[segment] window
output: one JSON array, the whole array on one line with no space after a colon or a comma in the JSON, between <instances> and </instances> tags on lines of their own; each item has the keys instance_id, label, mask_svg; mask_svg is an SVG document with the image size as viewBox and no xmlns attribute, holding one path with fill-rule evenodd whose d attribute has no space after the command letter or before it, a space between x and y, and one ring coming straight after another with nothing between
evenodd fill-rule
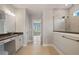
<instances>
[{"instance_id":1,"label":"window","mask_svg":"<svg viewBox=\"0 0 79 59\"><path fill-rule=\"evenodd\" d=\"M78 10L74 12L73 15L74 16L79 16L79 10Z\"/></svg>"},{"instance_id":2,"label":"window","mask_svg":"<svg viewBox=\"0 0 79 59\"><path fill-rule=\"evenodd\" d=\"M33 31L36 32L40 32L41 30L41 20L40 19L36 19L35 21L34 19L32 25L33 23Z\"/></svg>"},{"instance_id":3,"label":"window","mask_svg":"<svg viewBox=\"0 0 79 59\"><path fill-rule=\"evenodd\" d=\"M33 30L36 32L40 32L40 23L33 23Z\"/></svg>"}]
</instances>

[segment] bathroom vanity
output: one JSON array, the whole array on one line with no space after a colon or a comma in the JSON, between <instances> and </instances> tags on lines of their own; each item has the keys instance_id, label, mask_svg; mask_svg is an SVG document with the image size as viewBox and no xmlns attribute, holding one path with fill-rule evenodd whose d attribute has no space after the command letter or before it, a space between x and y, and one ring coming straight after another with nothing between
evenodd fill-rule
<instances>
[{"instance_id":1,"label":"bathroom vanity","mask_svg":"<svg viewBox=\"0 0 79 59\"><path fill-rule=\"evenodd\" d=\"M16 54L16 53L23 45L23 33L21 32L14 32L16 33L12 33L0 34L0 55L7 55L7 54L11 55Z\"/></svg>"},{"instance_id":2,"label":"bathroom vanity","mask_svg":"<svg viewBox=\"0 0 79 59\"><path fill-rule=\"evenodd\" d=\"M57 49L61 50L59 51L66 55L79 55L79 33L77 32L78 33L70 32L54 32L54 37L53 41L54 45L58 48Z\"/></svg>"}]
</instances>

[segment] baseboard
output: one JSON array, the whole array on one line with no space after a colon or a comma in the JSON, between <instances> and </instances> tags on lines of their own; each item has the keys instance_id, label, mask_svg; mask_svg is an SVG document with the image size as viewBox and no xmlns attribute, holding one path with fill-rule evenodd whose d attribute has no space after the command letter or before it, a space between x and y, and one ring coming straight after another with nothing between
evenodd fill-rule
<instances>
[{"instance_id":1,"label":"baseboard","mask_svg":"<svg viewBox=\"0 0 79 59\"><path fill-rule=\"evenodd\" d=\"M32 42L32 40L28 40L27 42Z\"/></svg>"},{"instance_id":2,"label":"baseboard","mask_svg":"<svg viewBox=\"0 0 79 59\"><path fill-rule=\"evenodd\" d=\"M55 46L57 45L51 44L43 44L43 46L50 46L55 48L57 52L61 55L64 55L64 53L62 53L62 51Z\"/></svg>"},{"instance_id":3,"label":"baseboard","mask_svg":"<svg viewBox=\"0 0 79 59\"><path fill-rule=\"evenodd\" d=\"M23 47L27 46L27 44L23 44Z\"/></svg>"},{"instance_id":4,"label":"baseboard","mask_svg":"<svg viewBox=\"0 0 79 59\"><path fill-rule=\"evenodd\" d=\"M43 44L43 46L54 46L51 44Z\"/></svg>"},{"instance_id":5,"label":"baseboard","mask_svg":"<svg viewBox=\"0 0 79 59\"><path fill-rule=\"evenodd\" d=\"M55 44L52 44L55 49L57 50L60 55L64 55L64 54L61 50L57 48Z\"/></svg>"}]
</instances>

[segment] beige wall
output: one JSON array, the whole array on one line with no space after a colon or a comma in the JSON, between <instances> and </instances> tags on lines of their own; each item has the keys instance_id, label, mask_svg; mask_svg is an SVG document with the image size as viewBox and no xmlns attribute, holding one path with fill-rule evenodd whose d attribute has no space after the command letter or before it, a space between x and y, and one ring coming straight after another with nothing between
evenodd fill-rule
<instances>
[{"instance_id":1,"label":"beige wall","mask_svg":"<svg viewBox=\"0 0 79 59\"><path fill-rule=\"evenodd\" d=\"M29 19L28 14L26 9L17 9L16 12L16 32L23 32L24 34L24 45L27 45L27 41L29 38Z\"/></svg>"},{"instance_id":2,"label":"beige wall","mask_svg":"<svg viewBox=\"0 0 79 59\"><path fill-rule=\"evenodd\" d=\"M53 30L53 11L51 10L44 10L43 12L42 25L43 26L42 29L43 33L42 31L43 39L43 44L52 44L52 42L53 36L52 38L53 34L52 36Z\"/></svg>"},{"instance_id":3,"label":"beige wall","mask_svg":"<svg viewBox=\"0 0 79 59\"><path fill-rule=\"evenodd\" d=\"M17 9L16 12L16 32L23 32L25 27L25 10L23 9Z\"/></svg>"}]
</instances>

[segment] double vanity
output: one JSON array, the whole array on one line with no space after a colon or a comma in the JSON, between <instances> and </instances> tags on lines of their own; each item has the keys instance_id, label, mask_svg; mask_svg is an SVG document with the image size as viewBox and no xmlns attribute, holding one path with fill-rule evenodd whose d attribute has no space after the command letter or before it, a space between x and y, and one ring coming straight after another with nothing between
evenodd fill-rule
<instances>
[{"instance_id":1,"label":"double vanity","mask_svg":"<svg viewBox=\"0 0 79 59\"><path fill-rule=\"evenodd\" d=\"M16 53L23 45L23 33L21 32L14 32L10 33L0 34L0 55L11 55L16 54Z\"/></svg>"},{"instance_id":2,"label":"double vanity","mask_svg":"<svg viewBox=\"0 0 79 59\"><path fill-rule=\"evenodd\" d=\"M79 33L72 32L68 32L56 31L58 32L54 32L53 36L54 34L53 38L54 37L53 41L54 45L58 48L56 49L59 49L59 52L63 53L61 54L70 55L79 55Z\"/></svg>"}]
</instances>

